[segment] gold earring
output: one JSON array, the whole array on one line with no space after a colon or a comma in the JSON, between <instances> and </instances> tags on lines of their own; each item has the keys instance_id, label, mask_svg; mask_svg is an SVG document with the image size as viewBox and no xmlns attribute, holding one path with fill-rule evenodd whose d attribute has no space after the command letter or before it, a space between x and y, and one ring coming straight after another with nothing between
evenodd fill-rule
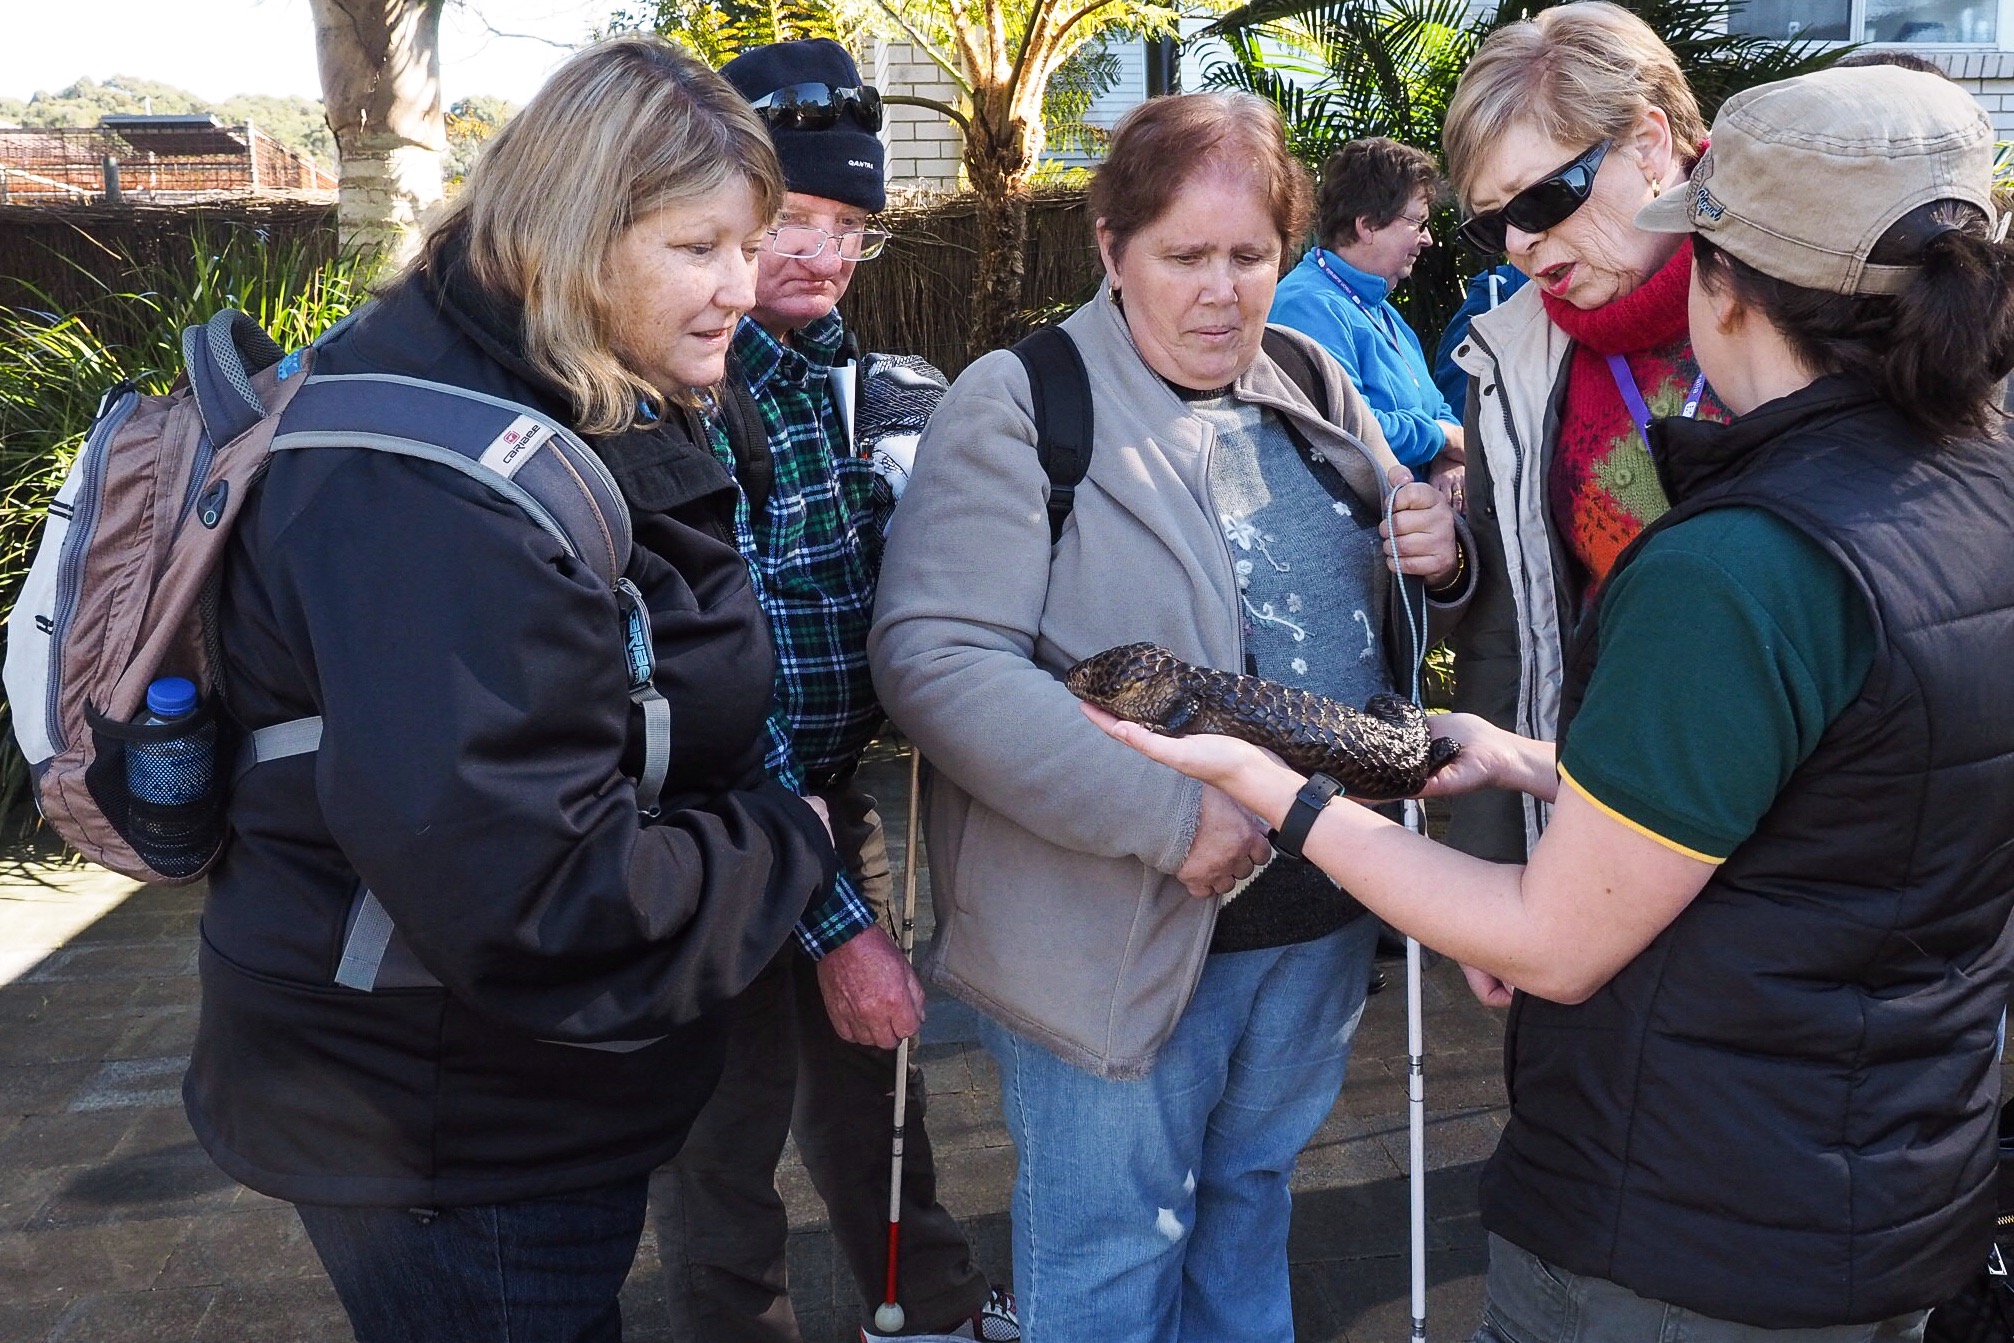
<instances>
[{"instance_id":1,"label":"gold earring","mask_svg":"<svg viewBox=\"0 0 2014 1343\"><path fill-rule=\"evenodd\" d=\"M1649 183L1651 192L1654 197L1660 195L1662 186L1660 177L1654 176Z\"/></svg>"}]
</instances>

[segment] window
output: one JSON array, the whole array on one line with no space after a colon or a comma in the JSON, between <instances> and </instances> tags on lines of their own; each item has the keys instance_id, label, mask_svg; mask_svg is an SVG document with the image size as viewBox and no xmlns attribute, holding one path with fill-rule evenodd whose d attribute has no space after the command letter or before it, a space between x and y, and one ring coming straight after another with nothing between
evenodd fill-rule
<instances>
[{"instance_id":1,"label":"window","mask_svg":"<svg viewBox=\"0 0 2014 1343\"><path fill-rule=\"evenodd\" d=\"M1999 39L1999 0L1750 0L1729 18L1730 31L1769 38L1939 45L1995 45Z\"/></svg>"}]
</instances>

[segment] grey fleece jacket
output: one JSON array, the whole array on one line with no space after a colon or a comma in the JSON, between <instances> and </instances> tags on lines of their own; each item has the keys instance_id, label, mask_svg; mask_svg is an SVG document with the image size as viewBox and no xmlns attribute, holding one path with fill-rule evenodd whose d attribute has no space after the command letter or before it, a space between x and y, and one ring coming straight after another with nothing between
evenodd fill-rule
<instances>
[{"instance_id":1,"label":"grey fleece jacket","mask_svg":"<svg viewBox=\"0 0 2014 1343\"><path fill-rule=\"evenodd\" d=\"M1011 351L989 353L959 376L919 445L916 470L890 532L869 651L878 694L888 713L931 762L925 801L937 926L924 973L955 996L1079 1066L1111 1079L1144 1076L1188 1002L1205 961L1219 904L1190 897L1172 875L1186 859L1198 820L1201 786L1109 739L1083 716L1059 676L1073 661L1116 644L1149 639L1198 664L1240 672L1244 659L1234 566L1209 497L1208 462L1215 436L1139 358L1118 308L1104 291L1063 324L1085 358L1096 418L1091 464L1060 542L1052 550L1026 374ZM1290 419L1366 501L1382 501L1393 457L1367 407L1334 360L1308 338L1289 332L1321 369L1336 423L1328 423L1263 353L1231 393ZM1386 626L1395 661L1419 656L1400 617ZM1429 614L1436 629L1468 600L1465 591Z\"/></svg>"}]
</instances>

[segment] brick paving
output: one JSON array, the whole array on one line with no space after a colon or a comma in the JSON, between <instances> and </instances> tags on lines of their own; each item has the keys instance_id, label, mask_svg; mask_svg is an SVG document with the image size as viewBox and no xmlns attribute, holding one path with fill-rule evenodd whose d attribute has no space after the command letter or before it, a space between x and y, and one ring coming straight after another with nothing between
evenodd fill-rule
<instances>
[{"instance_id":1,"label":"brick paving","mask_svg":"<svg viewBox=\"0 0 2014 1343\"><path fill-rule=\"evenodd\" d=\"M194 962L201 889L135 888L101 873L20 871L0 881L0 1343L103 1343L228 1340L233 1343L316 1343L349 1337L342 1314L290 1207L237 1186L206 1160L183 1119L177 1092L198 1009ZM1392 987L1369 1002L1345 1093L1299 1164L1291 1249L1297 1334L1302 1343L1389 1342L1407 1337L1405 1038L1402 965L1388 966ZM1437 1340L1465 1340L1478 1317L1483 1247L1475 1206L1477 1172L1504 1119L1499 1016L1474 1003L1451 964L1427 975L1430 1334ZM1009 1276L1007 1207L1014 1155L998 1113L997 1078L963 1006L934 996L921 1050L943 1200L964 1222L989 1273ZM862 1313L806 1175L788 1154L779 1181L790 1211L793 1297L807 1343L847 1343ZM673 1343L649 1230L623 1295L630 1343ZM869 764L869 789L888 800L899 833L907 763L886 757ZM899 865L902 835L890 835Z\"/></svg>"}]
</instances>

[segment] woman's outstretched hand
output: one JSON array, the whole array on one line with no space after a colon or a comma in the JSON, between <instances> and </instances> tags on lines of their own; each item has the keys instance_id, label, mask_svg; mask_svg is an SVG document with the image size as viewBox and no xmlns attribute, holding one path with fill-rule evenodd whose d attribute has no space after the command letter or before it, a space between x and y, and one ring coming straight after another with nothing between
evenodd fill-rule
<instances>
[{"instance_id":1,"label":"woman's outstretched hand","mask_svg":"<svg viewBox=\"0 0 2014 1343\"><path fill-rule=\"evenodd\" d=\"M1276 823L1304 779L1263 748L1231 737L1203 733L1179 738L1160 735L1141 725L1122 720L1086 702L1079 709L1105 732L1124 744L1218 790L1268 824Z\"/></svg>"},{"instance_id":2,"label":"woman's outstretched hand","mask_svg":"<svg viewBox=\"0 0 2014 1343\"><path fill-rule=\"evenodd\" d=\"M1460 743L1460 753L1428 778L1421 793L1422 797L1449 796L1470 793L1496 786L1507 763L1503 742L1497 739L1511 737L1480 716L1463 713L1435 713L1428 717L1429 732L1435 739L1446 738Z\"/></svg>"},{"instance_id":3,"label":"woman's outstretched hand","mask_svg":"<svg viewBox=\"0 0 2014 1343\"><path fill-rule=\"evenodd\" d=\"M1247 806L1252 805L1232 785L1239 775L1277 763L1279 759L1255 745L1227 736L1201 734L1179 738L1161 735L1144 726L1121 719L1089 703L1080 703L1080 709L1108 735L1153 759L1223 791Z\"/></svg>"},{"instance_id":4,"label":"woman's outstretched hand","mask_svg":"<svg viewBox=\"0 0 2014 1343\"><path fill-rule=\"evenodd\" d=\"M1147 756L1214 787L1264 817L1268 800L1276 800L1281 776L1291 777L1295 789L1303 780L1272 753L1248 742L1225 736L1202 734L1178 738L1161 735L1142 725L1124 721L1090 704L1079 704L1085 715L1111 736ZM1446 796L1492 788L1522 788L1534 772L1550 774L1550 748L1526 741L1472 714L1434 714L1427 718L1431 734L1459 741L1462 752L1427 779L1421 797ZM1543 762L1529 758L1535 745L1549 758Z\"/></svg>"},{"instance_id":5,"label":"woman's outstretched hand","mask_svg":"<svg viewBox=\"0 0 2014 1343\"><path fill-rule=\"evenodd\" d=\"M1435 713L1427 718L1431 736L1460 742L1461 753L1429 777L1420 795L1426 797L1459 795L1492 788L1526 792L1545 801L1552 801L1557 790L1556 753L1551 743L1533 741L1505 730L1476 715L1464 713Z\"/></svg>"}]
</instances>

